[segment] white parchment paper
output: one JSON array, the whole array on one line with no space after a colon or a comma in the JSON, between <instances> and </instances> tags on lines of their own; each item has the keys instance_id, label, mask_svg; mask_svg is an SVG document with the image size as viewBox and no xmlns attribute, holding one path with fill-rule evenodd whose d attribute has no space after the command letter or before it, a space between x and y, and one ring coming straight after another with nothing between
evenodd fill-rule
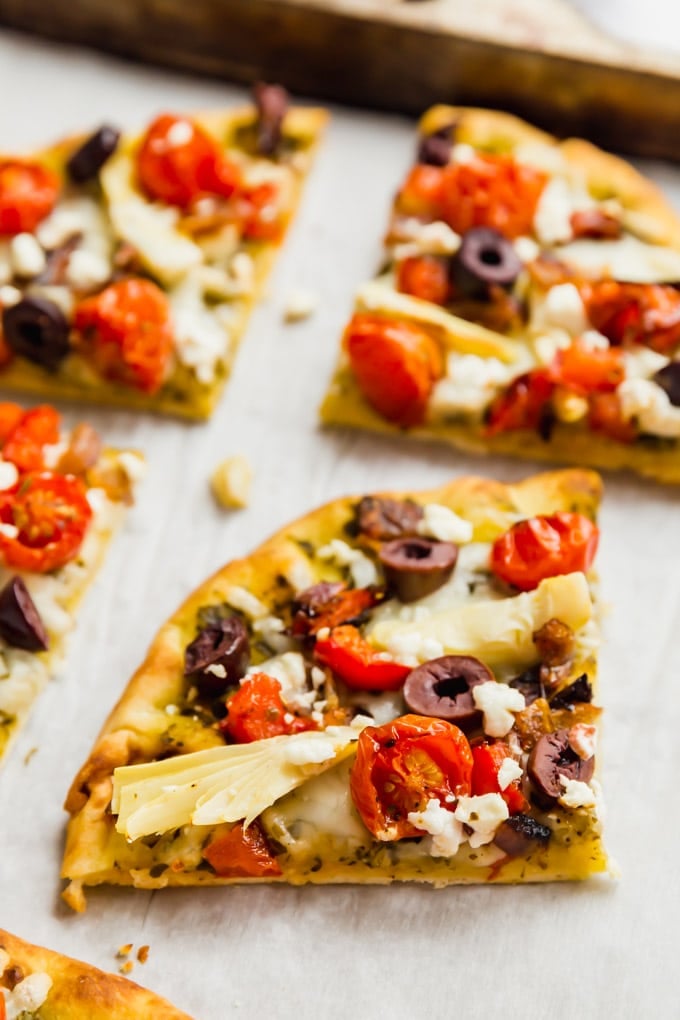
<instances>
[{"instance_id":1,"label":"white parchment paper","mask_svg":"<svg viewBox=\"0 0 680 1020\"><path fill-rule=\"evenodd\" d=\"M122 943L150 944L150 959L132 975L198 1018L486 1018L665 1018L678 1016L677 944L680 922L678 865L680 796L680 494L626 478L608 478L599 563L605 600L611 605L602 658L601 702L606 706L603 779L609 808L607 842L623 873L619 882L520 888L242 888L156 892L108 889L90 893L88 913L76 917L59 901L64 795L104 719L161 622L195 585L222 563L244 553L288 520L332 497L379 487L425 487L470 470L513 480L531 472L531 464L469 459L442 448L318 430L317 413L354 288L376 267L390 197L411 157L414 124L404 119L337 110L294 228L270 285L267 303L254 316L223 403L210 424L195 426L114 412L66 410L67 423L84 414L115 444L138 446L147 453L151 468L137 503L83 609L64 675L45 692L0 776L0 927L107 969L116 969L115 951ZM160 110L186 110L232 103L245 95L235 88L155 71L3 33L0 38L0 149L14 151L110 121L132 129ZM228 514L214 506L207 484L212 467L229 453L245 453L257 470L252 501L247 511ZM288 293L299 286L318 294L319 310L308 322L284 326L281 313ZM648 168L680 203L680 170L656 165Z\"/></svg>"}]
</instances>

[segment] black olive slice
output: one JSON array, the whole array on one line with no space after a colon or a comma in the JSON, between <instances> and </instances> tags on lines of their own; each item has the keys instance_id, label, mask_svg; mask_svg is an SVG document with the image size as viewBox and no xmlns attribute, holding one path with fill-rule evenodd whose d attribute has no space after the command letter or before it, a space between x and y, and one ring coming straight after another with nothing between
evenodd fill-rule
<instances>
[{"instance_id":1,"label":"black olive slice","mask_svg":"<svg viewBox=\"0 0 680 1020\"><path fill-rule=\"evenodd\" d=\"M440 542L422 538L412 537L393 540L383 545L379 551L379 557L383 565L387 582L402 602L407 603L415 601L433 592L445 584L453 572L458 556L458 547L452 543Z\"/></svg>"},{"instance_id":2,"label":"black olive slice","mask_svg":"<svg viewBox=\"0 0 680 1020\"><path fill-rule=\"evenodd\" d=\"M22 579L18 576L13 576L0 592L0 636L11 646L31 652L45 651L48 647L49 643L47 632L39 613Z\"/></svg>"},{"instance_id":3,"label":"black olive slice","mask_svg":"<svg viewBox=\"0 0 680 1020\"><path fill-rule=\"evenodd\" d=\"M522 264L511 242L495 229L487 227L473 227L464 234L460 247L451 260L451 275L454 285L461 296L472 298L487 298L491 286L510 288L522 269Z\"/></svg>"},{"instance_id":4,"label":"black olive slice","mask_svg":"<svg viewBox=\"0 0 680 1020\"><path fill-rule=\"evenodd\" d=\"M552 830L528 815L518 814L512 816L503 822L496 831L493 842L508 856L515 857L523 855L531 851L536 843L547 844L552 834Z\"/></svg>"},{"instance_id":5,"label":"black olive slice","mask_svg":"<svg viewBox=\"0 0 680 1020\"><path fill-rule=\"evenodd\" d=\"M594 756L585 760L581 759L569 744L569 730L561 729L553 733L543 735L532 749L527 766L527 773L540 798L555 802L562 794L563 788L560 777L570 780L575 780L587 783L594 773Z\"/></svg>"},{"instance_id":6,"label":"black olive slice","mask_svg":"<svg viewBox=\"0 0 680 1020\"><path fill-rule=\"evenodd\" d=\"M15 304L4 309L2 313L2 325L5 341L16 354L24 357L28 360L51 370L55 370L69 351L69 325L61 309L53 302L41 297L26 297Z\"/></svg>"},{"instance_id":7,"label":"black olive slice","mask_svg":"<svg viewBox=\"0 0 680 1020\"><path fill-rule=\"evenodd\" d=\"M283 123L289 102L289 95L286 89L279 85L259 82L254 85L253 92L258 114L257 129L257 150L261 155L270 156L275 154L280 144Z\"/></svg>"},{"instance_id":8,"label":"black olive slice","mask_svg":"<svg viewBox=\"0 0 680 1020\"><path fill-rule=\"evenodd\" d=\"M228 686L236 684L246 673L249 663L249 642L247 630L243 622L239 617L234 616L208 624L185 649L185 676L190 677L204 696L216 696L225 691Z\"/></svg>"},{"instance_id":9,"label":"black olive slice","mask_svg":"<svg viewBox=\"0 0 680 1020\"><path fill-rule=\"evenodd\" d=\"M70 178L77 183L83 183L94 178L116 149L120 138L120 131L108 125L103 125L86 140L70 157L66 166Z\"/></svg>"},{"instance_id":10,"label":"black olive slice","mask_svg":"<svg viewBox=\"0 0 680 1020\"><path fill-rule=\"evenodd\" d=\"M466 731L480 726L483 714L475 705L471 690L476 686L496 679L486 665L474 657L451 655L432 660L414 669L406 678L402 694L409 709L416 714L437 717L453 723Z\"/></svg>"},{"instance_id":11,"label":"black olive slice","mask_svg":"<svg viewBox=\"0 0 680 1020\"><path fill-rule=\"evenodd\" d=\"M412 500L399 500L369 496L361 499L356 509L357 530L368 538L378 540L388 540L406 536L416 536L417 527L423 516L423 508Z\"/></svg>"},{"instance_id":12,"label":"black olive slice","mask_svg":"<svg viewBox=\"0 0 680 1020\"><path fill-rule=\"evenodd\" d=\"M529 668L509 682L509 686L520 691L525 698L525 703L527 707L539 698L545 698L545 688L541 678L541 666L539 664Z\"/></svg>"},{"instance_id":13,"label":"black olive slice","mask_svg":"<svg viewBox=\"0 0 680 1020\"><path fill-rule=\"evenodd\" d=\"M588 703L592 702L593 692L592 687L586 673L583 674L566 686L561 689L549 699L549 704L552 709L570 708L576 703Z\"/></svg>"},{"instance_id":14,"label":"black olive slice","mask_svg":"<svg viewBox=\"0 0 680 1020\"><path fill-rule=\"evenodd\" d=\"M661 369L652 377L652 381L658 385L665 391L669 398L670 402L673 406L680 406L680 362L676 362L672 361Z\"/></svg>"}]
</instances>

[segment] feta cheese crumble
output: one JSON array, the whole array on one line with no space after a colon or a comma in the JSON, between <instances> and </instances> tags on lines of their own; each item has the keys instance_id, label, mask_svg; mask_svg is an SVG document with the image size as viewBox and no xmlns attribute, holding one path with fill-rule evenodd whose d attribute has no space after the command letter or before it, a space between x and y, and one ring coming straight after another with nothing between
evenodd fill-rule
<instances>
[{"instance_id":1,"label":"feta cheese crumble","mask_svg":"<svg viewBox=\"0 0 680 1020\"><path fill-rule=\"evenodd\" d=\"M28 975L10 991L3 988L2 993L5 998L5 1008L7 1020L16 1020L26 1013L33 1014L45 1003L53 983L51 978L46 972L35 972Z\"/></svg>"},{"instance_id":2,"label":"feta cheese crumble","mask_svg":"<svg viewBox=\"0 0 680 1020\"><path fill-rule=\"evenodd\" d=\"M523 770L520 764L511 757L506 757L499 768L497 776L498 784L501 790L505 790L512 783L521 778L523 774Z\"/></svg>"},{"instance_id":3,"label":"feta cheese crumble","mask_svg":"<svg viewBox=\"0 0 680 1020\"><path fill-rule=\"evenodd\" d=\"M635 419L641 432L668 438L680 438L680 408L672 405L667 393L650 379L638 378L630 378L623 381L618 387L616 391L620 399L622 416L628 420Z\"/></svg>"},{"instance_id":4,"label":"feta cheese crumble","mask_svg":"<svg viewBox=\"0 0 680 1020\"><path fill-rule=\"evenodd\" d=\"M445 809L436 798L430 798L423 810L415 812L409 812L407 818L412 825L432 836L430 851L432 857L449 857L455 855L465 838L462 822L457 819L453 811Z\"/></svg>"},{"instance_id":5,"label":"feta cheese crumble","mask_svg":"<svg viewBox=\"0 0 680 1020\"><path fill-rule=\"evenodd\" d=\"M487 735L495 737L503 737L510 731L515 721L513 713L525 709L525 696L519 691L502 682L490 681L478 685L472 688L472 694L475 706L483 712L483 729Z\"/></svg>"},{"instance_id":6,"label":"feta cheese crumble","mask_svg":"<svg viewBox=\"0 0 680 1020\"><path fill-rule=\"evenodd\" d=\"M358 589L378 584L380 579L374 562L359 550L353 548L347 543L339 539L333 539L326 545L321 547L316 551L319 559L333 562L339 567L348 567L350 575L354 584Z\"/></svg>"},{"instance_id":7,"label":"feta cheese crumble","mask_svg":"<svg viewBox=\"0 0 680 1020\"><path fill-rule=\"evenodd\" d=\"M490 793L477 796L460 796L453 816L460 822L468 826L473 831L468 837L468 842L472 848L476 848L492 841L500 824L509 817L508 805L499 793Z\"/></svg>"},{"instance_id":8,"label":"feta cheese crumble","mask_svg":"<svg viewBox=\"0 0 680 1020\"><path fill-rule=\"evenodd\" d=\"M13 270L15 275L21 278L29 279L39 275L46 268L46 254L36 238L30 233L23 232L14 236L10 243L10 257Z\"/></svg>"},{"instance_id":9,"label":"feta cheese crumble","mask_svg":"<svg viewBox=\"0 0 680 1020\"><path fill-rule=\"evenodd\" d=\"M470 542L473 535L473 525L446 506L432 503L424 505L423 516L417 527L418 534L436 539L436 540L460 544Z\"/></svg>"},{"instance_id":10,"label":"feta cheese crumble","mask_svg":"<svg viewBox=\"0 0 680 1020\"><path fill-rule=\"evenodd\" d=\"M560 775L560 783L563 789L563 793L558 799L559 803L566 807L575 809L596 806L597 802L596 793L587 783Z\"/></svg>"},{"instance_id":11,"label":"feta cheese crumble","mask_svg":"<svg viewBox=\"0 0 680 1020\"><path fill-rule=\"evenodd\" d=\"M316 309L318 302L316 296L309 291L301 288L290 291L286 299L283 311L284 322L291 323L302 321L310 317Z\"/></svg>"}]
</instances>

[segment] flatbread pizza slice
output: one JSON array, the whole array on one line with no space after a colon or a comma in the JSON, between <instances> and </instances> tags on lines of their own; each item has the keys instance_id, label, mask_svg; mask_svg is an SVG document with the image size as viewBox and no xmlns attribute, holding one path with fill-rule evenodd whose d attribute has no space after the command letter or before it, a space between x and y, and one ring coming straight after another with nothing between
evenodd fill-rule
<instances>
[{"instance_id":1,"label":"flatbread pizza slice","mask_svg":"<svg viewBox=\"0 0 680 1020\"><path fill-rule=\"evenodd\" d=\"M680 483L680 218L658 190L629 164L576 138L561 142L511 116L484 110L436 106L422 117L417 157L394 201L380 275L358 291L354 314L345 331L339 363L321 411L324 422L444 441L465 450L559 461L610 469L627 468L666 483Z\"/></svg>"},{"instance_id":2,"label":"flatbread pizza slice","mask_svg":"<svg viewBox=\"0 0 680 1020\"><path fill-rule=\"evenodd\" d=\"M136 1020L143 1017L152 1017L156 1020L190 1020L189 1016L152 992L123 977L109 973L51 950L31 944L0 928L0 1020L27 1020L34 1017L46 1020Z\"/></svg>"},{"instance_id":3,"label":"flatbread pizza slice","mask_svg":"<svg viewBox=\"0 0 680 1020\"><path fill-rule=\"evenodd\" d=\"M278 86L258 86L253 107L192 115L160 114L137 137L104 125L89 137L71 138L31 157L0 157L0 386L55 398L86 400L199 419L208 417L216 407L248 318L296 208L326 116L320 109L289 107L286 92Z\"/></svg>"},{"instance_id":4,"label":"flatbread pizza slice","mask_svg":"<svg viewBox=\"0 0 680 1020\"><path fill-rule=\"evenodd\" d=\"M101 566L111 539L120 526L145 468L143 458L136 452L105 448L95 429L83 422L69 432L62 429L59 415L49 404L25 410L15 403L0 403L0 760L4 757L41 690L62 665L69 633L75 627L78 604Z\"/></svg>"},{"instance_id":5,"label":"flatbread pizza slice","mask_svg":"<svg viewBox=\"0 0 680 1020\"><path fill-rule=\"evenodd\" d=\"M194 593L162 627L72 785L65 805L70 813L63 870L66 901L76 910L85 909L85 887L108 882L155 890L169 886L214 886L240 882L385 883L398 880L450 883L539 881L583 878L608 869L600 831L600 793L595 772L597 615L591 567L599 535L595 521L601 485L597 474L574 470L540 475L511 486L480 478L460 478L431 491L339 499L290 524L249 556L226 565Z\"/></svg>"}]
</instances>

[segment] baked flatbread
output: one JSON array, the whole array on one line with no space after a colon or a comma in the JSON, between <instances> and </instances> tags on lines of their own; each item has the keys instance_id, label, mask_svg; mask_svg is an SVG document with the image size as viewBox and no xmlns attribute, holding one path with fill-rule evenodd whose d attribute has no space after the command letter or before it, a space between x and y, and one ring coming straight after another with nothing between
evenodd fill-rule
<instances>
[{"instance_id":1,"label":"baked flatbread","mask_svg":"<svg viewBox=\"0 0 680 1020\"><path fill-rule=\"evenodd\" d=\"M484 478L462 477L432 491L337 499L288 526L247 557L228 564L198 589L160 630L72 785L65 805L70 814L63 870L66 901L77 911L85 908L84 887L107 882L153 888L250 882L510 882L583 878L608 867L600 833L599 787L592 777L598 708L592 704L596 679L597 624L590 565L596 548L600 479L591 472L573 470L540 475L510 487ZM369 765L378 745L393 755L404 752L391 781Z\"/></svg>"},{"instance_id":2,"label":"baked flatbread","mask_svg":"<svg viewBox=\"0 0 680 1020\"><path fill-rule=\"evenodd\" d=\"M0 383L4 388L60 398L112 404L199 419L209 417L219 399L249 315L293 215L326 115L319 109L285 108L285 94L275 86L265 86L257 108L184 115L162 114L135 137L104 126L91 136L69 139L27 158L0 158L0 308L5 337L0 352ZM11 172L36 175L47 197L39 208L12 205Z\"/></svg>"},{"instance_id":3,"label":"baked flatbread","mask_svg":"<svg viewBox=\"0 0 680 1020\"><path fill-rule=\"evenodd\" d=\"M47 949L30 944L0 928L0 1017L9 1020L34 1016L46 1020L128 1020L151 1017L157 1020L191 1020L188 1016L157 995L120 976L102 971L92 966Z\"/></svg>"},{"instance_id":4,"label":"baked flatbread","mask_svg":"<svg viewBox=\"0 0 680 1020\"><path fill-rule=\"evenodd\" d=\"M680 482L680 219L656 187L628 164L577 138L561 142L509 115L484 110L436 106L422 117L418 158L394 202L381 274L359 291L336 372L320 412L325 422L444 441L462 449L616 469L627 468L666 483Z\"/></svg>"}]
</instances>

